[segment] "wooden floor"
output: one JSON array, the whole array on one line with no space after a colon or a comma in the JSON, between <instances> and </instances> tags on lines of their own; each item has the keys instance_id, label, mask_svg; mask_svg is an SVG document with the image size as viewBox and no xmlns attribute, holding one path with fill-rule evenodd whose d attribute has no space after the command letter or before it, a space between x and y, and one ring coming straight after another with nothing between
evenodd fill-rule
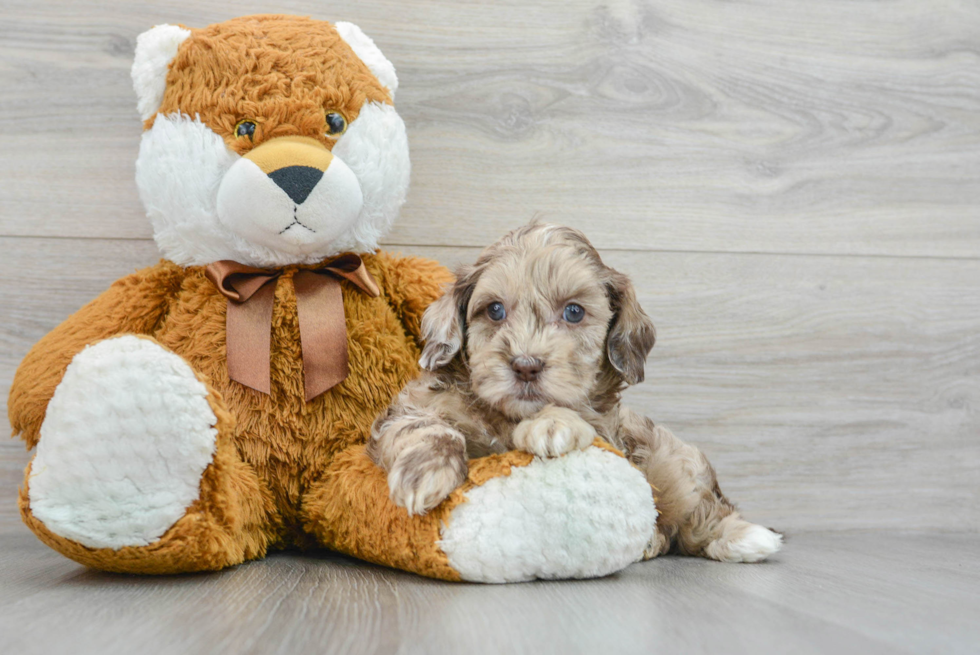
<instances>
[{"instance_id":1,"label":"wooden floor","mask_svg":"<svg viewBox=\"0 0 980 655\"><path fill-rule=\"evenodd\" d=\"M980 644L980 536L851 531L792 535L786 550L767 564L733 565L673 556L636 565L606 579L491 586L444 583L365 564L332 554L283 553L221 573L181 577L141 578L95 572L72 563L40 545L25 528L15 527L0 534L0 653L156 654L433 653L612 653L752 653L833 653L976 653Z\"/></svg>"},{"instance_id":2,"label":"wooden floor","mask_svg":"<svg viewBox=\"0 0 980 655\"><path fill-rule=\"evenodd\" d=\"M16 523L16 490L29 455L18 441L0 442L0 653L57 652L576 652L980 652L977 553L980 547L980 3L969 0L491 0L477 3L418 0L213 0L3 0L0 35L0 399L5 400L16 366L37 340L116 279L159 258L133 180L140 130L129 74L136 34L159 22L201 26L242 14L276 11L357 22L394 62L401 80L396 104L408 127L414 170L408 201L384 247L452 263L473 259L481 247L535 216L584 229L610 264L630 275L659 332L644 384L628 392L628 403L703 448L719 472L722 487L753 519L794 534L783 553L765 566L728 566L672 558L637 566L610 580L495 588L438 584L328 555L281 555L219 575L147 580L88 572L50 552Z\"/></svg>"}]
</instances>

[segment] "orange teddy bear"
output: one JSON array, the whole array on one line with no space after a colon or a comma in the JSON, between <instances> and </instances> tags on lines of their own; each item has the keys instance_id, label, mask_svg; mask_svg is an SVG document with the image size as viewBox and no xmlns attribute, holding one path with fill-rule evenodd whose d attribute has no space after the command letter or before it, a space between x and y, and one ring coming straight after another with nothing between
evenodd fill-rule
<instances>
[{"instance_id":1,"label":"orange teddy bear","mask_svg":"<svg viewBox=\"0 0 980 655\"><path fill-rule=\"evenodd\" d=\"M37 450L19 497L23 519L45 544L83 564L114 572L163 573L222 569L285 547L326 547L379 563L449 580L499 581L604 575L640 559L653 534L656 513L647 481L615 452L593 447L576 461L538 460L517 451L471 462L469 479L444 503L425 516L412 516L389 500L386 479L363 451L373 420L418 370L420 318L452 276L434 261L388 255L376 249L405 199L410 173L405 128L392 103L398 82L393 66L356 25L285 16L252 16L197 29L160 24L139 37L132 73L145 130L136 167L137 183L165 260L120 280L42 339L25 358L14 379L8 406L13 431Z\"/></svg>"}]
</instances>

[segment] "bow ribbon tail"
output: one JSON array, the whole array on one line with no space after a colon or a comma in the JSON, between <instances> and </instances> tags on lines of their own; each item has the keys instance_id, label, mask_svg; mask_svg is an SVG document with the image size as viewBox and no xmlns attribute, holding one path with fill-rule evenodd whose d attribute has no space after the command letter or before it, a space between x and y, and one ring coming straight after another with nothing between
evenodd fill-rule
<instances>
[{"instance_id":1,"label":"bow ribbon tail","mask_svg":"<svg viewBox=\"0 0 980 655\"><path fill-rule=\"evenodd\" d=\"M357 254L349 253L336 258L323 268L300 270L293 276L303 357L305 400L310 401L343 381L349 373L346 326L340 277L372 297L380 296L380 289ZM283 271L249 267L227 259L209 264L205 270L206 276L227 299L226 336L227 367L229 379L266 394L271 394L270 365L271 333L276 281Z\"/></svg>"},{"instance_id":2,"label":"bow ribbon tail","mask_svg":"<svg viewBox=\"0 0 980 655\"><path fill-rule=\"evenodd\" d=\"M230 379L266 394L271 394L270 372L271 327L276 285L275 277L265 280L261 286L244 301L239 301L229 298L227 303L226 334L227 345L234 344L234 347L228 347L226 352L228 374Z\"/></svg>"},{"instance_id":3,"label":"bow ribbon tail","mask_svg":"<svg viewBox=\"0 0 980 655\"><path fill-rule=\"evenodd\" d=\"M308 402L346 379L349 371L348 364L347 334L341 283L336 277L308 270L298 271L293 279L297 300L297 306L303 362L305 398Z\"/></svg>"}]
</instances>

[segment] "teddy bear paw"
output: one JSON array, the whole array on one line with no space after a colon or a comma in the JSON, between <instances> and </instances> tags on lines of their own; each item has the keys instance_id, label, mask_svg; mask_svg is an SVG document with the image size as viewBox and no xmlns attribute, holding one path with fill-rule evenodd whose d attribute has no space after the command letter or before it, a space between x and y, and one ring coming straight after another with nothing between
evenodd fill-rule
<instances>
[{"instance_id":1,"label":"teddy bear paw","mask_svg":"<svg viewBox=\"0 0 980 655\"><path fill-rule=\"evenodd\" d=\"M212 459L216 445L216 417L209 403L207 387L182 358L148 339L123 335L87 347L74 357L48 406L28 481L30 511L53 533L92 548L114 548L148 545L160 538L199 496L200 478Z\"/></svg>"},{"instance_id":2,"label":"teddy bear paw","mask_svg":"<svg viewBox=\"0 0 980 655\"><path fill-rule=\"evenodd\" d=\"M591 447L570 452L561 458L535 458L529 465L512 467L507 475L496 477L467 491L465 501L456 506L442 528L439 546L463 580L478 582L513 582L536 579L588 578L607 575L643 558L644 552L655 536L657 515L650 486L645 477L624 458L604 449Z\"/></svg>"}]
</instances>

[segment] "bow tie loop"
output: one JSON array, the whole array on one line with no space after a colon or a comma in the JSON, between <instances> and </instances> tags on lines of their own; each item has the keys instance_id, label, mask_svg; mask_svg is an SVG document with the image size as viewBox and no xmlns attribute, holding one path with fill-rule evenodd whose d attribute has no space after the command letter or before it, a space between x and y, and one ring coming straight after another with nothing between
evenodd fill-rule
<instances>
[{"instance_id":1,"label":"bow tie loop","mask_svg":"<svg viewBox=\"0 0 980 655\"><path fill-rule=\"evenodd\" d=\"M346 379L349 371L345 320L340 279L346 279L372 298L380 295L380 290L357 254L345 254L316 269L300 269L293 275L303 357L305 399L309 401ZM267 394L271 393L271 326L276 287L283 270L249 267L227 259L206 266L206 276L227 299L226 333L228 378Z\"/></svg>"}]
</instances>

